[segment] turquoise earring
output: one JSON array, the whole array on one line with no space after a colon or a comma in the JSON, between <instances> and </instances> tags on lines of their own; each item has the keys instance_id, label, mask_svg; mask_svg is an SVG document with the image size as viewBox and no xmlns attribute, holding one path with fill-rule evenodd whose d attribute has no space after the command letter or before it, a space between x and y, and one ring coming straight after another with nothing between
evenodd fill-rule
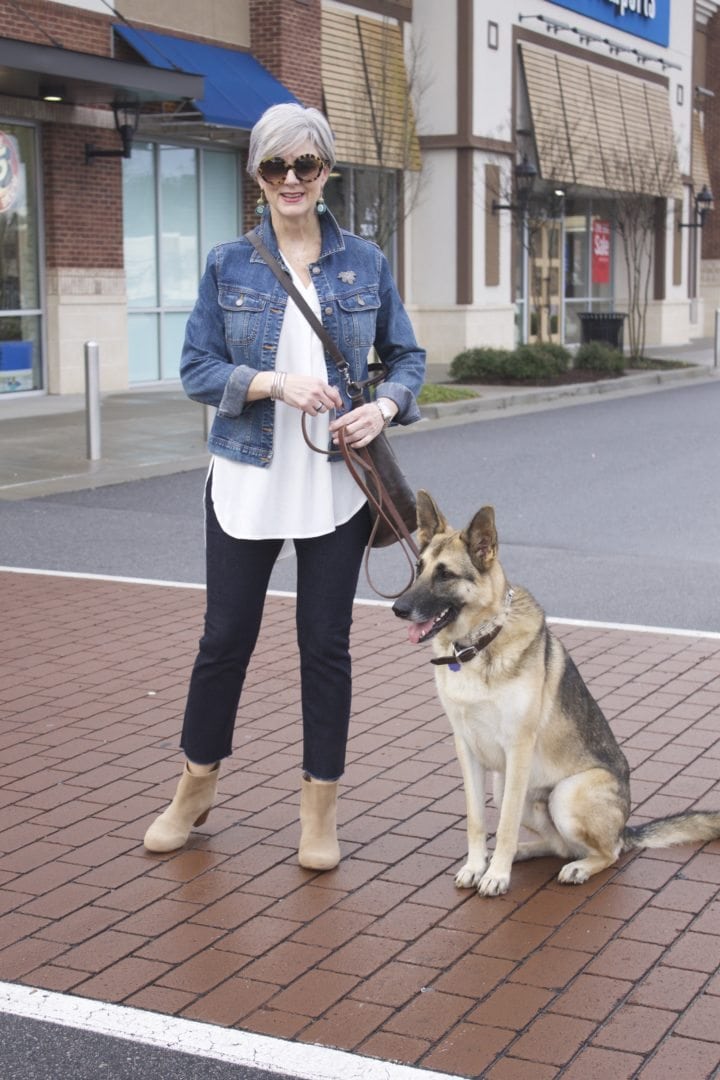
<instances>
[{"instance_id":1,"label":"turquoise earring","mask_svg":"<svg viewBox=\"0 0 720 1080\"><path fill-rule=\"evenodd\" d=\"M318 215L324 214L327 210L327 206L325 202L322 194L321 194L316 204L316 211Z\"/></svg>"},{"instance_id":2,"label":"turquoise earring","mask_svg":"<svg viewBox=\"0 0 720 1080\"><path fill-rule=\"evenodd\" d=\"M255 214L260 217L262 217L265 211L267 204L265 201L264 194L261 192L256 204L255 210Z\"/></svg>"}]
</instances>

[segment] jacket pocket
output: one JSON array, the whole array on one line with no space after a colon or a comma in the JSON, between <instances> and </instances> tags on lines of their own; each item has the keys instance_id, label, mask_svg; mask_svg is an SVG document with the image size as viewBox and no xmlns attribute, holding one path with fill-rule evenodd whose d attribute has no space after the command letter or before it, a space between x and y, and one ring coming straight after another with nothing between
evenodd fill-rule
<instances>
[{"instance_id":1,"label":"jacket pocket","mask_svg":"<svg viewBox=\"0 0 720 1080\"><path fill-rule=\"evenodd\" d=\"M379 296L377 288L366 286L353 292L337 297L337 301L341 314L340 320L342 329L343 339L348 346L368 348L374 344L377 315L380 304Z\"/></svg>"},{"instance_id":2,"label":"jacket pocket","mask_svg":"<svg viewBox=\"0 0 720 1080\"><path fill-rule=\"evenodd\" d=\"M247 346L256 339L269 299L262 294L237 286L225 286L221 285L218 292L219 302L224 314L225 336L228 344Z\"/></svg>"}]
</instances>

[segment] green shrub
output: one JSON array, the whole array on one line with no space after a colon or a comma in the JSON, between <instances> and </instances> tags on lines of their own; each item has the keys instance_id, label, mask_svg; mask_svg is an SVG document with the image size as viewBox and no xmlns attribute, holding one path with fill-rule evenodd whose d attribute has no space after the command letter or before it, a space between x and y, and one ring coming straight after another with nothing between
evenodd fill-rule
<instances>
[{"instance_id":1,"label":"green shrub","mask_svg":"<svg viewBox=\"0 0 720 1080\"><path fill-rule=\"evenodd\" d=\"M587 370L615 375L624 373L625 363L623 354L604 342L594 341L582 344L575 355L574 363L575 369Z\"/></svg>"},{"instance_id":2,"label":"green shrub","mask_svg":"<svg viewBox=\"0 0 720 1080\"><path fill-rule=\"evenodd\" d=\"M450 366L449 373L451 378L457 381L477 380L492 381L500 381L504 376L507 358L511 355L510 350L498 348L486 347L466 350L455 357Z\"/></svg>"},{"instance_id":3,"label":"green shrub","mask_svg":"<svg viewBox=\"0 0 720 1080\"><path fill-rule=\"evenodd\" d=\"M551 355L564 365L565 370L571 365L572 354L566 347L558 343L548 342L544 342L522 347L537 350L541 350L543 354L547 354Z\"/></svg>"},{"instance_id":4,"label":"green shrub","mask_svg":"<svg viewBox=\"0 0 720 1080\"><path fill-rule=\"evenodd\" d=\"M450 366L450 377L457 381L507 382L530 381L534 382L550 380L567 372L570 360L570 353L563 346L556 344L521 345L513 351L505 349L485 347L467 350L455 357Z\"/></svg>"},{"instance_id":5,"label":"green shrub","mask_svg":"<svg viewBox=\"0 0 720 1080\"><path fill-rule=\"evenodd\" d=\"M551 379L567 372L569 366L570 356L569 352L561 346L550 344L538 344L534 345L521 345L510 355L507 366L507 377L513 381L534 381Z\"/></svg>"}]
</instances>

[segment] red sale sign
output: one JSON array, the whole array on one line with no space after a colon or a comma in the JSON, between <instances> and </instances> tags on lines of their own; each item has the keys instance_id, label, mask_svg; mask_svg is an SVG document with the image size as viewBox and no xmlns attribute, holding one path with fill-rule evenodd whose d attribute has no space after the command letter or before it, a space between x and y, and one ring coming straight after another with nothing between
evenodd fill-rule
<instances>
[{"instance_id":1,"label":"red sale sign","mask_svg":"<svg viewBox=\"0 0 720 1080\"><path fill-rule=\"evenodd\" d=\"M594 219L592 223L592 284L608 284L610 280L610 250L611 238L609 221Z\"/></svg>"}]
</instances>

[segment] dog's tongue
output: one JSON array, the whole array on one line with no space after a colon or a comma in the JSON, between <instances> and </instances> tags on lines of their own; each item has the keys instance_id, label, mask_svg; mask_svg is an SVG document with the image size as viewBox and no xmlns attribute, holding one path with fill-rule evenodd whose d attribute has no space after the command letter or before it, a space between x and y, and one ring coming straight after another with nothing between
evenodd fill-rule
<instances>
[{"instance_id":1,"label":"dog's tongue","mask_svg":"<svg viewBox=\"0 0 720 1080\"><path fill-rule=\"evenodd\" d=\"M408 630L408 637L410 642L414 644L419 644L423 637L431 628L433 624L433 620L431 619L424 622L410 624Z\"/></svg>"}]
</instances>

